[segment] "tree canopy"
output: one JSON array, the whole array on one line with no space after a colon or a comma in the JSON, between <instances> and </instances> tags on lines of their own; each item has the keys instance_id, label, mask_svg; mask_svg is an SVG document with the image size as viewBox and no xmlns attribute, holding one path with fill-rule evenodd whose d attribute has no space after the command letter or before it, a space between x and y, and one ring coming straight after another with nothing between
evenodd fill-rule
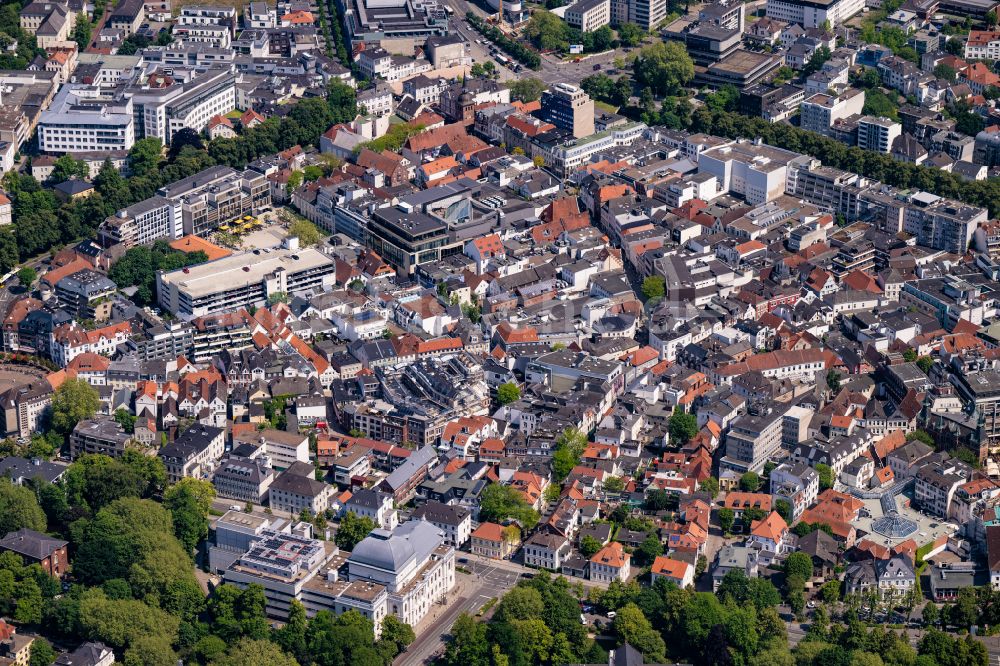
<instances>
[{"instance_id":1,"label":"tree canopy","mask_svg":"<svg viewBox=\"0 0 1000 666\"><path fill-rule=\"evenodd\" d=\"M34 492L27 488L15 485L8 478L0 478L0 534L4 535L22 529L29 529L39 532L45 532L47 528L47 520L46 515L38 503Z\"/></svg>"},{"instance_id":2,"label":"tree canopy","mask_svg":"<svg viewBox=\"0 0 1000 666\"><path fill-rule=\"evenodd\" d=\"M507 405L520 399L520 389L516 384L508 382L500 385L497 389L497 402L501 405Z\"/></svg>"},{"instance_id":3,"label":"tree canopy","mask_svg":"<svg viewBox=\"0 0 1000 666\"><path fill-rule=\"evenodd\" d=\"M344 516L340 522L335 538L335 542L339 548L350 551L376 527L375 522L370 518L366 516L359 516L353 512L349 511Z\"/></svg>"},{"instance_id":4,"label":"tree canopy","mask_svg":"<svg viewBox=\"0 0 1000 666\"><path fill-rule=\"evenodd\" d=\"M639 85L649 89L656 95L676 94L694 78L694 63L682 44L676 41L661 42L642 47L633 65L634 74Z\"/></svg>"},{"instance_id":5,"label":"tree canopy","mask_svg":"<svg viewBox=\"0 0 1000 666\"><path fill-rule=\"evenodd\" d=\"M67 435L73 430L79 421L91 418L96 413L100 406L100 399L96 390L84 380L76 378L68 378L56 389L53 395L51 409L51 420L53 429L60 434Z\"/></svg>"},{"instance_id":6,"label":"tree canopy","mask_svg":"<svg viewBox=\"0 0 1000 666\"><path fill-rule=\"evenodd\" d=\"M502 523L509 519L517 520L525 529L531 529L538 523L539 515L525 500L518 490L510 486L495 483L489 485L483 490L480 500L480 521Z\"/></svg>"},{"instance_id":7,"label":"tree canopy","mask_svg":"<svg viewBox=\"0 0 1000 666\"><path fill-rule=\"evenodd\" d=\"M552 458L553 473L557 481L561 481L567 477L571 471L579 462L588 442L587 434L573 428L568 428L561 433L555 442L555 448Z\"/></svg>"},{"instance_id":8,"label":"tree canopy","mask_svg":"<svg viewBox=\"0 0 1000 666\"><path fill-rule=\"evenodd\" d=\"M692 439L698 432L697 417L677 407L670 417L668 427L671 444L678 446L682 446Z\"/></svg>"}]
</instances>

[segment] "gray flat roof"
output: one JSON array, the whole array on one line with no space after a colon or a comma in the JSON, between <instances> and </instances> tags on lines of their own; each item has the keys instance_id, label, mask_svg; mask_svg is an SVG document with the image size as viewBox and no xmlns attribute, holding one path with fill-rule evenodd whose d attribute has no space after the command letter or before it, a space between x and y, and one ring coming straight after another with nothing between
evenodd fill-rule
<instances>
[{"instance_id":1,"label":"gray flat roof","mask_svg":"<svg viewBox=\"0 0 1000 666\"><path fill-rule=\"evenodd\" d=\"M332 264L332 259L315 249L306 248L297 250L276 249L272 250L260 250L227 256L216 260L166 273L161 276L162 283L174 285L194 298L220 292L242 284L257 283L281 267L290 273L296 273Z\"/></svg>"}]
</instances>

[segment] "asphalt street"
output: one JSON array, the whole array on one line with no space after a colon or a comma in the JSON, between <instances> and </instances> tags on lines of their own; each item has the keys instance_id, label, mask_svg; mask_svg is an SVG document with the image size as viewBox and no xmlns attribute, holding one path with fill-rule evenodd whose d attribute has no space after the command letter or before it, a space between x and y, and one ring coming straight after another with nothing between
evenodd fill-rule
<instances>
[{"instance_id":1,"label":"asphalt street","mask_svg":"<svg viewBox=\"0 0 1000 666\"><path fill-rule=\"evenodd\" d=\"M515 585L521 573L496 566L490 566L488 562L474 562L470 559L469 563L458 565L472 572L467 574L460 571L456 572L457 581L455 590L448 596L445 613L422 627L417 627L417 640L394 661L395 666L427 663L442 651L452 626L462 612L474 615L492 599L501 596ZM459 553L463 557L467 554Z\"/></svg>"}]
</instances>

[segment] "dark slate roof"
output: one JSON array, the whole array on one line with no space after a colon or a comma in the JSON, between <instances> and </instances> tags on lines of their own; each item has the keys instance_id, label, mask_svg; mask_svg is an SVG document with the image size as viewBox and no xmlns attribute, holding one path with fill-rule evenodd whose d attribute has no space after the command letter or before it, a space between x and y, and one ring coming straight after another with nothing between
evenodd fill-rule
<instances>
[{"instance_id":1,"label":"dark slate roof","mask_svg":"<svg viewBox=\"0 0 1000 666\"><path fill-rule=\"evenodd\" d=\"M24 529L9 533L0 541L0 550L14 552L34 560L40 561L48 557L55 551L66 546L68 542L28 529Z\"/></svg>"}]
</instances>

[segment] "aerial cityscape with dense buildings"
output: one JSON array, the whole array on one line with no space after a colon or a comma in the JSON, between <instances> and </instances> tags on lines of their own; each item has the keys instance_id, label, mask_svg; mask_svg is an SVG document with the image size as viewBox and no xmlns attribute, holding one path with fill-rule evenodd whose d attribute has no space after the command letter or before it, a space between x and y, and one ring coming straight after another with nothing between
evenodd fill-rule
<instances>
[{"instance_id":1,"label":"aerial cityscape with dense buildings","mask_svg":"<svg viewBox=\"0 0 1000 666\"><path fill-rule=\"evenodd\" d=\"M1000 657L1000 0L288 0L189 4L168 0L0 0L0 666L990 666Z\"/></svg>"}]
</instances>

